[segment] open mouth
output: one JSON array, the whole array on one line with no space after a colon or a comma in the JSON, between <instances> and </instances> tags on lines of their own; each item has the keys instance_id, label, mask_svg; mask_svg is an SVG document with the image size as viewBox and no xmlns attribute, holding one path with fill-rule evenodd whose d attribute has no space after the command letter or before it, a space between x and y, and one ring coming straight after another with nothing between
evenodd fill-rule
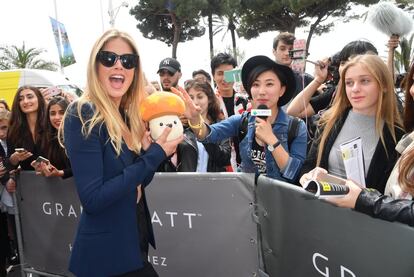
<instances>
[{"instance_id":1,"label":"open mouth","mask_svg":"<svg viewBox=\"0 0 414 277\"><path fill-rule=\"evenodd\" d=\"M125 77L121 75L111 75L109 78L111 85L116 88L120 88L123 84L125 80Z\"/></svg>"},{"instance_id":2,"label":"open mouth","mask_svg":"<svg viewBox=\"0 0 414 277\"><path fill-rule=\"evenodd\" d=\"M109 80L113 83L119 83L123 84L125 80L125 77L120 75L111 75L113 76L109 76Z\"/></svg>"}]
</instances>

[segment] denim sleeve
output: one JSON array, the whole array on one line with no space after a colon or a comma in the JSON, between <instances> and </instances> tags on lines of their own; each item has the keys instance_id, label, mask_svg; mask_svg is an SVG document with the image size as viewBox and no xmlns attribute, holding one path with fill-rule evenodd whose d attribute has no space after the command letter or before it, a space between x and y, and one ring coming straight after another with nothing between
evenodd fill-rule
<instances>
[{"instance_id":1,"label":"denim sleeve","mask_svg":"<svg viewBox=\"0 0 414 277\"><path fill-rule=\"evenodd\" d=\"M282 176L292 182L295 182L301 170L303 164L306 157L307 145L307 129L305 124L301 119L299 126L298 133L296 137L292 142L290 147L288 163L281 171Z\"/></svg>"},{"instance_id":2,"label":"denim sleeve","mask_svg":"<svg viewBox=\"0 0 414 277\"><path fill-rule=\"evenodd\" d=\"M239 132L239 128L241 124L241 115L234 115L224 120L214 124L208 126L210 132L205 138L202 142L211 143L218 143L226 139L233 137L237 137Z\"/></svg>"}]
</instances>

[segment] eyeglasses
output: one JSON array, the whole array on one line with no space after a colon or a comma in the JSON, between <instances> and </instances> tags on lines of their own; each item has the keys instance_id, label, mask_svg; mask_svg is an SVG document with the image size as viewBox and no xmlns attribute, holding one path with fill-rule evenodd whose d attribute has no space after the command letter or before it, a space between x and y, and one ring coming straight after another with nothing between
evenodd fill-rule
<instances>
[{"instance_id":1,"label":"eyeglasses","mask_svg":"<svg viewBox=\"0 0 414 277\"><path fill-rule=\"evenodd\" d=\"M108 51L99 51L97 55L97 59L102 65L106 67L110 67L114 66L118 59L121 61L122 66L126 69L130 69L135 68L138 64L138 55L136 54L128 54L118 55L115 53Z\"/></svg>"}]
</instances>

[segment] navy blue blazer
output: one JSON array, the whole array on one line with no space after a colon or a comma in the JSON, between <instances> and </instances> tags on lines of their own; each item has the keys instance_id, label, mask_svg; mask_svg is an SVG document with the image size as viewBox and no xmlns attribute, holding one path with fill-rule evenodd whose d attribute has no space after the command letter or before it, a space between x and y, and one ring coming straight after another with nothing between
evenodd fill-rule
<instances>
[{"instance_id":1,"label":"navy blue blazer","mask_svg":"<svg viewBox=\"0 0 414 277\"><path fill-rule=\"evenodd\" d=\"M138 156L123 144L121 155L117 156L115 150L109 141L109 136L105 124L97 124L92 130L91 134L85 138L81 133L82 125L77 112L77 107L76 103L69 107L67 116L64 123L64 142L72 167L74 178L78 193L83 209L71 255L69 270L77 276L102 277L117 275L142 268L145 257L141 257L139 242L139 231L137 225L136 205L138 184L145 186L151 181L156 170L166 156L160 145L153 143L145 153ZM95 111L90 104L84 104L81 111L84 120L90 119ZM152 228L149 235L150 243L155 246ZM145 201L144 196L140 201Z\"/></svg>"}]
</instances>

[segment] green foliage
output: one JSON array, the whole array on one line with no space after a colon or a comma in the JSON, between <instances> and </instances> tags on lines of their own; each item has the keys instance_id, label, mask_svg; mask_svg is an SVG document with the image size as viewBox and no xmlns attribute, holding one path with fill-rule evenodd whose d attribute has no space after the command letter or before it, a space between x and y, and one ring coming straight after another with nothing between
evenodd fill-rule
<instances>
[{"instance_id":1,"label":"green foliage","mask_svg":"<svg viewBox=\"0 0 414 277\"><path fill-rule=\"evenodd\" d=\"M238 16L240 13L240 4L241 0L207 0L208 4L205 9L201 11L201 16L208 16L209 37L210 45L210 55L212 58L214 54L213 37L220 32L224 33L222 39L223 40L226 34L229 33L231 34L234 56L236 52L236 36L238 21Z\"/></svg>"},{"instance_id":2,"label":"green foliage","mask_svg":"<svg viewBox=\"0 0 414 277\"><path fill-rule=\"evenodd\" d=\"M130 14L133 15L138 22L137 27L142 33L144 37L151 39L156 39L164 42L169 46L173 45L173 58L177 54L175 53L178 42L184 42L203 35L205 32L205 28L199 25L201 16L201 10L207 6L207 0L140 0L138 5L137 5L130 10Z\"/></svg>"},{"instance_id":3,"label":"green foliage","mask_svg":"<svg viewBox=\"0 0 414 277\"><path fill-rule=\"evenodd\" d=\"M322 24L326 19L334 17L345 17L347 13L350 9L352 4L360 4L366 6L378 2L378 0L358 0L360 1L338 0L334 1L330 0L282 0L278 1L264 0L252 1L254 0L242 0L242 6L246 12L242 14L239 30L240 36L250 39L258 36L260 33L270 31L286 31L294 33L296 28L300 27L311 26L310 33L321 34L330 31L333 26L333 23Z\"/></svg>"},{"instance_id":4,"label":"green foliage","mask_svg":"<svg viewBox=\"0 0 414 277\"><path fill-rule=\"evenodd\" d=\"M405 37L400 40L400 45L401 51L396 50L395 53L395 64L396 70L400 73L404 72L402 71L408 72L410 68L410 63L414 58L414 34L413 34L408 38L410 39L406 39Z\"/></svg>"},{"instance_id":5,"label":"green foliage","mask_svg":"<svg viewBox=\"0 0 414 277\"><path fill-rule=\"evenodd\" d=\"M60 63L62 67L64 67L74 64L76 62L73 56L68 56L64 57L60 57Z\"/></svg>"},{"instance_id":6,"label":"green foliage","mask_svg":"<svg viewBox=\"0 0 414 277\"><path fill-rule=\"evenodd\" d=\"M39 58L39 56L46 50L33 48L26 49L24 42L21 48L14 45L10 46L0 47L0 70L15 69L23 68L38 69L43 69L53 71L57 71L58 65L52 62L49 62Z\"/></svg>"}]
</instances>

